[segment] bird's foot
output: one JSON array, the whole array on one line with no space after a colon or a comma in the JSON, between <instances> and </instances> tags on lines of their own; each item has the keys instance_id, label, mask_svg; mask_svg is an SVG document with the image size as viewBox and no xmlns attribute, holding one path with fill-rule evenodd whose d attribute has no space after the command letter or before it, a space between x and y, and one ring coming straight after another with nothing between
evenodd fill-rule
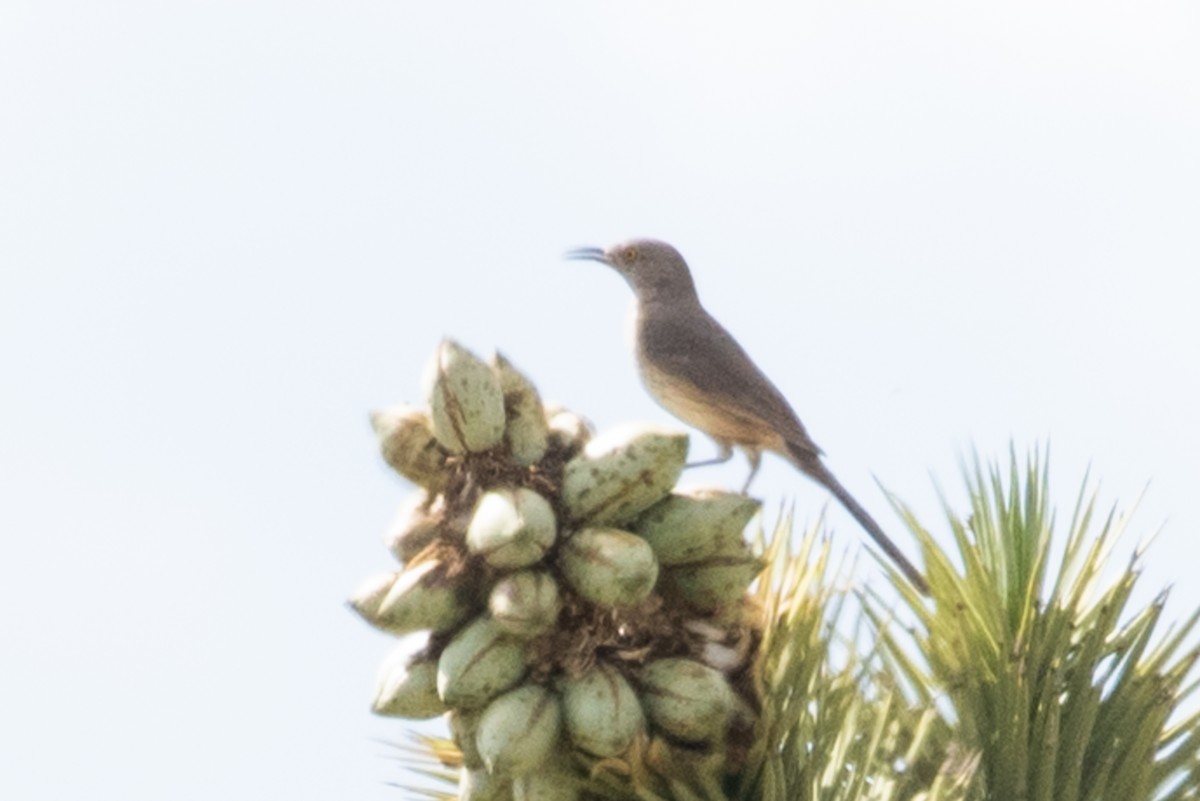
<instances>
[{"instance_id":1,"label":"bird's foot","mask_svg":"<svg viewBox=\"0 0 1200 801\"><path fill-rule=\"evenodd\" d=\"M729 444L722 442L717 443L719 450L715 457L701 461L686 463L683 468L687 469L697 467L708 466L725 463L731 459L733 455L733 448Z\"/></svg>"}]
</instances>

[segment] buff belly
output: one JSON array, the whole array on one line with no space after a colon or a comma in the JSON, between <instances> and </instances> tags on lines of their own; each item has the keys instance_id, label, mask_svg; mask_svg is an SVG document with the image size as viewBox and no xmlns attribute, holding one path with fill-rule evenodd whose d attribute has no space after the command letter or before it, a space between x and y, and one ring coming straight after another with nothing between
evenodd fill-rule
<instances>
[{"instance_id":1,"label":"buff belly","mask_svg":"<svg viewBox=\"0 0 1200 801\"><path fill-rule=\"evenodd\" d=\"M762 420L722 402L720 398L707 396L699 391L689 382L673 378L643 361L639 366L643 381L650 393L660 405L687 424L702 431L718 442L747 446L769 450L781 450L783 445L781 436Z\"/></svg>"}]
</instances>

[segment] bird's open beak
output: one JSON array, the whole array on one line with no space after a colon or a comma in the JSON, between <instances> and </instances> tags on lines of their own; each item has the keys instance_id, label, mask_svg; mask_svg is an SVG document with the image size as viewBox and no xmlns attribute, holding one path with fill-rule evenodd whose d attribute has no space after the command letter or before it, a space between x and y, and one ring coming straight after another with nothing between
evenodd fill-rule
<instances>
[{"instance_id":1,"label":"bird's open beak","mask_svg":"<svg viewBox=\"0 0 1200 801\"><path fill-rule=\"evenodd\" d=\"M590 260L610 264L610 260L603 249L595 247L584 247L570 250L565 253L564 258L571 260Z\"/></svg>"}]
</instances>

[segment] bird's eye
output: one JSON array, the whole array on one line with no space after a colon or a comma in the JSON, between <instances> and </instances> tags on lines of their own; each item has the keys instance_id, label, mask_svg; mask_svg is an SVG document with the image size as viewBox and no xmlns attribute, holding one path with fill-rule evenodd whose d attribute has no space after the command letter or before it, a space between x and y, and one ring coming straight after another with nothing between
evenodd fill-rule
<instances>
[{"instance_id":1,"label":"bird's eye","mask_svg":"<svg viewBox=\"0 0 1200 801\"><path fill-rule=\"evenodd\" d=\"M638 250L635 246L630 246L624 249L623 260L627 263L631 263L636 261L638 257Z\"/></svg>"}]
</instances>

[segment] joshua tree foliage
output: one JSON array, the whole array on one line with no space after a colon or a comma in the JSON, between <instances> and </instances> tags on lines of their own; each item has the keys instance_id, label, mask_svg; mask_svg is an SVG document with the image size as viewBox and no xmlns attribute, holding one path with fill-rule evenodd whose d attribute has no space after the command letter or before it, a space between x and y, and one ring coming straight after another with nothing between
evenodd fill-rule
<instances>
[{"instance_id":1,"label":"joshua tree foliage","mask_svg":"<svg viewBox=\"0 0 1200 801\"><path fill-rule=\"evenodd\" d=\"M769 552L769 578L795 570L793 582L764 579L758 590L768 614L762 666L768 682L764 697L762 760L742 778L740 799L1021 799L1057 801L1080 799L1187 799L1200 797L1200 715L1194 707L1197 613L1161 631L1166 591L1144 608L1130 608L1130 598L1139 577L1140 550L1118 571L1108 561L1126 522L1113 511L1097 522L1097 499L1084 483L1065 534L1056 537L1044 457L1033 455L1022 464L1014 454L1006 469L974 462L964 473L971 508L965 516L946 505L946 527L954 548L946 550L908 508L898 507L925 555L933 598L924 599L893 576L902 606L898 610L873 593L857 593L875 639L844 623L847 594L821 588L827 560L803 552L814 542L810 533L798 555L781 558L777 552L788 527L778 530ZM830 646L850 642L834 670ZM821 656L813 661L795 656L800 651Z\"/></svg>"}]
</instances>

